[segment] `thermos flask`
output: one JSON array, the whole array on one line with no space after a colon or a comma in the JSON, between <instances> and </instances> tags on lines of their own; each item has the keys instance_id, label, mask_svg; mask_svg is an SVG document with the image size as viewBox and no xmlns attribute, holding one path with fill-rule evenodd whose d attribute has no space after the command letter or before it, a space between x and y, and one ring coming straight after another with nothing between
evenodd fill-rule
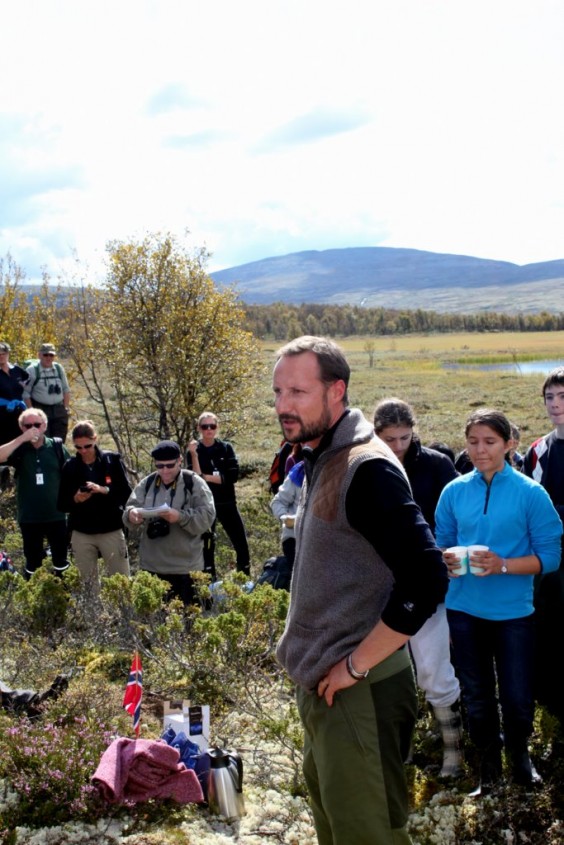
<instances>
[{"instance_id":1,"label":"thermos flask","mask_svg":"<svg viewBox=\"0 0 564 845\"><path fill-rule=\"evenodd\" d=\"M209 756L210 764L207 787L208 801L210 811L222 816L229 821L239 819L245 812L242 788L243 778L243 764L240 756L233 752L226 751L220 748L209 748L205 753Z\"/></svg>"}]
</instances>

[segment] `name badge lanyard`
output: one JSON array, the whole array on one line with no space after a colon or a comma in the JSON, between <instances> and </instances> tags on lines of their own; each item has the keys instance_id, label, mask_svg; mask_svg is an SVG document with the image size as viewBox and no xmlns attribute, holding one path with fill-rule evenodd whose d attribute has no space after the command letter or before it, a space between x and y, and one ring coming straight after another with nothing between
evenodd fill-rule
<instances>
[{"instance_id":1,"label":"name badge lanyard","mask_svg":"<svg viewBox=\"0 0 564 845\"><path fill-rule=\"evenodd\" d=\"M41 463L40 455L38 449L36 456L36 485L39 486L44 485L44 475Z\"/></svg>"}]
</instances>

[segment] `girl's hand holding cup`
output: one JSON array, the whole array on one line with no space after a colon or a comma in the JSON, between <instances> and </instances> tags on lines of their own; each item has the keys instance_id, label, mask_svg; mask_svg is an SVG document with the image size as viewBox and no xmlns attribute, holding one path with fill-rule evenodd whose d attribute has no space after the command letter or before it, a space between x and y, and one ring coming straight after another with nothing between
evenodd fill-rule
<instances>
[{"instance_id":1,"label":"girl's hand holding cup","mask_svg":"<svg viewBox=\"0 0 564 845\"><path fill-rule=\"evenodd\" d=\"M489 547L484 545L475 544L468 547L468 557L470 565L470 571L473 575L484 576L491 574L491 561L486 559L492 557L492 555L487 554L489 551Z\"/></svg>"},{"instance_id":2,"label":"girl's hand holding cup","mask_svg":"<svg viewBox=\"0 0 564 845\"><path fill-rule=\"evenodd\" d=\"M456 546L447 548L443 553L443 558L448 570L449 577L459 577L466 574L468 570L468 551L466 547Z\"/></svg>"}]
</instances>

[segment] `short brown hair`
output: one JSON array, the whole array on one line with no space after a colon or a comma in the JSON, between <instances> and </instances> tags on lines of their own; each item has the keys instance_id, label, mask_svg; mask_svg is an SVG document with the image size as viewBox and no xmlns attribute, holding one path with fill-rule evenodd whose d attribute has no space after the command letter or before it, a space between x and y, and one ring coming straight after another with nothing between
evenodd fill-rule
<instances>
[{"instance_id":1,"label":"short brown hair","mask_svg":"<svg viewBox=\"0 0 564 845\"><path fill-rule=\"evenodd\" d=\"M484 425L490 428L497 434L507 443L512 439L511 423L503 413L494 409L482 408L471 413L467 419L465 427L465 436L468 437L470 430L473 425Z\"/></svg>"},{"instance_id":2,"label":"short brown hair","mask_svg":"<svg viewBox=\"0 0 564 845\"><path fill-rule=\"evenodd\" d=\"M310 351L316 356L319 366L321 380L326 386L340 380L344 381L346 389L343 398L343 403L348 406L348 386L350 378L350 367L341 348L330 339L306 335L295 339L280 348L276 353L277 361L282 357L299 355Z\"/></svg>"},{"instance_id":3,"label":"short brown hair","mask_svg":"<svg viewBox=\"0 0 564 845\"><path fill-rule=\"evenodd\" d=\"M386 428L392 426L404 426L414 428L417 422L413 410L409 404L403 400L393 397L381 400L377 405L374 411L374 429L377 434Z\"/></svg>"},{"instance_id":4,"label":"short brown hair","mask_svg":"<svg viewBox=\"0 0 564 845\"><path fill-rule=\"evenodd\" d=\"M554 385L564 385L564 367L558 367L550 372L546 378L543 384L542 390L543 400L548 388Z\"/></svg>"},{"instance_id":5,"label":"short brown hair","mask_svg":"<svg viewBox=\"0 0 564 845\"><path fill-rule=\"evenodd\" d=\"M80 438L88 438L93 439L97 438L97 433L94 424L91 420L83 420L76 423L72 431L72 439L74 440Z\"/></svg>"}]
</instances>

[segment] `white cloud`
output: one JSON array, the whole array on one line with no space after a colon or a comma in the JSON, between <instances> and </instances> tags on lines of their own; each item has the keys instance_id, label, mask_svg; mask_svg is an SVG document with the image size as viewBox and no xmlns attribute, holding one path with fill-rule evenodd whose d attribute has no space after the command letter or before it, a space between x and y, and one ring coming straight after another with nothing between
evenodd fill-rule
<instances>
[{"instance_id":1,"label":"white cloud","mask_svg":"<svg viewBox=\"0 0 564 845\"><path fill-rule=\"evenodd\" d=\"M0 255L9 250L32 276L43 263L55 273L72 260L73 250L97 264L107 241L153 230L191 231L194 243L213 250L212 269L297 250L380 244L470 254L524 263L564 257L564 157L564 111L562 104L564 9L559 0L502 0L465 4L448 0L397 0L393 3L282 1L202 4L193 0L106 0L90 6L73 0L22 0L3 9L3 48L0 59Z\"/></svg>"}]
</instances>

